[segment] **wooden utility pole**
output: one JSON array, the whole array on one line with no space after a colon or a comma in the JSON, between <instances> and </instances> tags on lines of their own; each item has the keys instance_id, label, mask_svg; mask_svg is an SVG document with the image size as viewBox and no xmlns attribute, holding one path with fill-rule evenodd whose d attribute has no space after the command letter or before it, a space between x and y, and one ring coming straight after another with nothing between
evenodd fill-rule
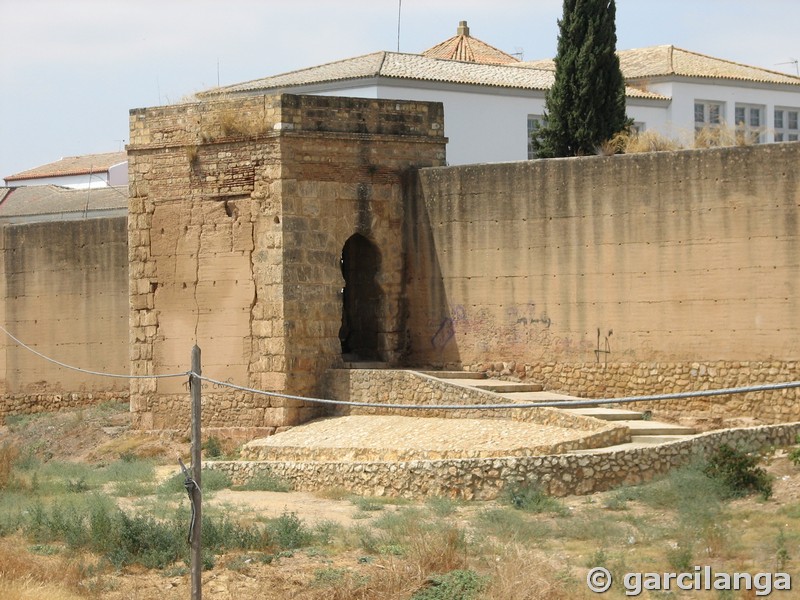
<instances>
[{"instance_id":1,"label":"wooden utility pole","mask_svg":"<svg viewBox=\"0 0 800 600\"><path fill-rule=\"evenodd\" d=\"M191 564L192 600L202 600L202 560L201 527L202 518L201 505L201 387L201 352L199 346L195 345L192 347L190 386L192 404L191 415L191 456L194 485L190 493L192 504L192 521L190 537L191 547Z\"/></svg>"}]
</instances>

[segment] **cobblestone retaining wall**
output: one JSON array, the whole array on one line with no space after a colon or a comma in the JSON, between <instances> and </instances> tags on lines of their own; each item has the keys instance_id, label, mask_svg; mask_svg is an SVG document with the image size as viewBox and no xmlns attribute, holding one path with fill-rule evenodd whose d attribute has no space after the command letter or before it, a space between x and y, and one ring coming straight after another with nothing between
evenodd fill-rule
<instances>
[{"instance_id":1,"label":"cobblestone retaining wall","mask_svg":"<svg viewBox=\"0 0 800 600\"><path fill-rule=\"evenodd\" d=\"M120 391L116 392L75 392L59 394L7 394L0 396L0 424L4 423L6 417L16 415L31 414L53 412L61 410L94 406L108 402L120 402L127 401L128 397L127 392Z\"/></svg>"},{"instance_id":2,"label":"cobblestone retaining wall","mask_svg":"<svg viewBox=\"0 0 800 600\"><path fill-rule=\"evenodd\" d=\"M205 467L225 471L237 485L259 475L268 474L285 479L297 490L312 491L335 488L342 488L355 494L412 498L443 497L484 500L495 499L508 484L537 482L549 494L557 496L590 494L615 488L621 485L642 483L685 464L723 444L734 445L742 449L753 450L793 444L800 433L800 423L725 430L703 434L677 442L650 447L593 454L565 454L544 456L392 462L318 462L244 461L206 462Z\"/></svg>"},{"instance_id":3,"label":"cobblestone retaining wall","mask_svg":"<svg viewBox=\"0 0 800 600\"><path fill-rule=\"evenodd\" d=\"M587 398L604 398L672 393L751 386L800 380L800 370L798 361L769 361L749 362L725 361L678 363L559 363L553 362L529 364L514 361L480 363L468 366L468 370L485 373L491 377L536 381L547 389ZM800 390L796 389L756 392L699 398L627 404L627 408L656 411L660 415L676 418L687 417L704 420L707 427L719 427L725 420L733 418L747 418L763 424L800 421Z\"/></svg>"},{"instance_id":4,"label":"cobblestone retaining wall","mask_svg":"<svg viewBox=\"0 0 800 600\"><path fill-rule=\"evenodd\" d=\"M456 405L460 406L502 404L513 403L509 399L495 393L470 387L456 385L419 372L398 370L368 369L347 370L331 369L326 374L324 389L332 399L344 401L420 405ZM395 414L407 416L450 418L481 418L510 419L560 427L608 433L619 428L606 421L572 414L557 409L545 408L465 409L454 410L442 409L409 409L338 406L335 411L336 415L359 414ZM614 442L620 442L625 440L618 438Z\"/></svg>"}]
</instances>

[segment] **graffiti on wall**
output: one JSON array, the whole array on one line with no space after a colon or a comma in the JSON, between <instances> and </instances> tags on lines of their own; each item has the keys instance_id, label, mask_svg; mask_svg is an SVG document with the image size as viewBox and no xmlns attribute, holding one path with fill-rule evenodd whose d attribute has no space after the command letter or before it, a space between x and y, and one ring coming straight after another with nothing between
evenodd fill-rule
<instances>
[{"instance_id":1,"label":"graffiti on wall","mask_svg":"<svg viewBox=\"0 0 800 600\"><path fill-rule=\"evenodd\" d=\"M516 305L505 308L499 321L493 311L488 310L484 307L470 314L464 305L452 305L446 314L437 319L430 319L428 324L433 333L430 339L431 346L435 349L441 351L453 340L458 332L469 332L474 335L495 337L502 340L504 344L510 346L535 343L552 325L552 321L546 312L538 310L535 303Z\"/></svg>"}]
</instances>

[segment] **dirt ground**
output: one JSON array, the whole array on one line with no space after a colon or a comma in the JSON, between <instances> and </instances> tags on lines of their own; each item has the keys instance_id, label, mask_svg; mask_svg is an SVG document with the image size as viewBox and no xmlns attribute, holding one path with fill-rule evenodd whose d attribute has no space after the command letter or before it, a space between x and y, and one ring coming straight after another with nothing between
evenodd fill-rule
<instances>
[{"instance_id":1,"label":"dirt ground","mask_svg":"<svg viewBox=\"0 0 800 600\"><path fill-rule=\"evenodd\" d=\"M391 581L414 581L403 570L411 567L400 559L387 555L365 561L362 551L340 549L333 553L299 550L264 564L248 556L228 555L219 558L216 567L203 573L203 597L216 599L267 598L299 598L335 600L339 598L409 598L414 590L391 588ZM32 419L21 428L12 424L0 427L0 444L29 445L35 439L34 450L37 458L92 463L113 462L125 454L152 458L158 462L157 477L166 478L178 472L177 456L187 460L191 450L188 438L171 434L146 434L130 429L130 414L120 405L50 415L45 419ZM353 501L342 494L323 495L301 492L266 492L219 490L208 500L213 506L230 506L236 513L269 518L291 511L308 524L331 521L349 529L367 525L375 515L366 516ZM185 570L161 572L132 567L120 573L102 574L94 579L96 590L86 589L73 597L65 590L55 594L31 584L30 594L4 595L3 579L10 573L0 571L0 596L13 599L50 598L61 600L88 596L119 600L165 600L190 598L190 580ZM778 450L769 461L768 470L774 477L774 497L766 504L752 497L735 501L732 506L743 514L778 515L788 507L800 505L800 470L788 460L786 451ZM347 589L332 595L330 588L315 587L315 577L322 570L341 569L359 577L375 576L376 580L388 582L387 590L367 596L348 595ZM27 568L41 571L64 569L63 557L26 555ZM602 505L607 494L598 494L593 497L570 497L562 500L575 515L589 507ZM460 504L454 517L466 523L474 514L496 505L492 503ZM3 560L3 551L12 556L25 541L14 537L0 538L0 565ZM544 573L556 567L549 562L561 557L541 553L527 556L526 561L539 561L538 566ZM567 598L555 591L536 596L517 596L521 598ZM401 510L403 506L385 505L377 515ZM800 554L799 546L792 549L793 557ZM17 417L17 424L28 417ZM573 597L582 598L585 590ZM77 557L70 564L84 559Z\"/></svg>"}]
</instances>

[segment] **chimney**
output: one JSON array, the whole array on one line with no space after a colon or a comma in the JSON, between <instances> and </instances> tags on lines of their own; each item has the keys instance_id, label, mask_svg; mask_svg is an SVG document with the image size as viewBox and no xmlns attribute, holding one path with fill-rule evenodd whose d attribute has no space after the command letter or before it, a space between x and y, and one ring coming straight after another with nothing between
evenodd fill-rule
<instances>
[{"instance_id":1,"label":"chimney","mask_svg":"<svg viewBox=\"0 0 800 600\"><path fill-rule=\"evenodd\" d=\"M459 24L457 31L457 35L461 36L461 35L469 37L469 28L467 24L467 21L460 21Z\"/></svg>"}]
</instances>

